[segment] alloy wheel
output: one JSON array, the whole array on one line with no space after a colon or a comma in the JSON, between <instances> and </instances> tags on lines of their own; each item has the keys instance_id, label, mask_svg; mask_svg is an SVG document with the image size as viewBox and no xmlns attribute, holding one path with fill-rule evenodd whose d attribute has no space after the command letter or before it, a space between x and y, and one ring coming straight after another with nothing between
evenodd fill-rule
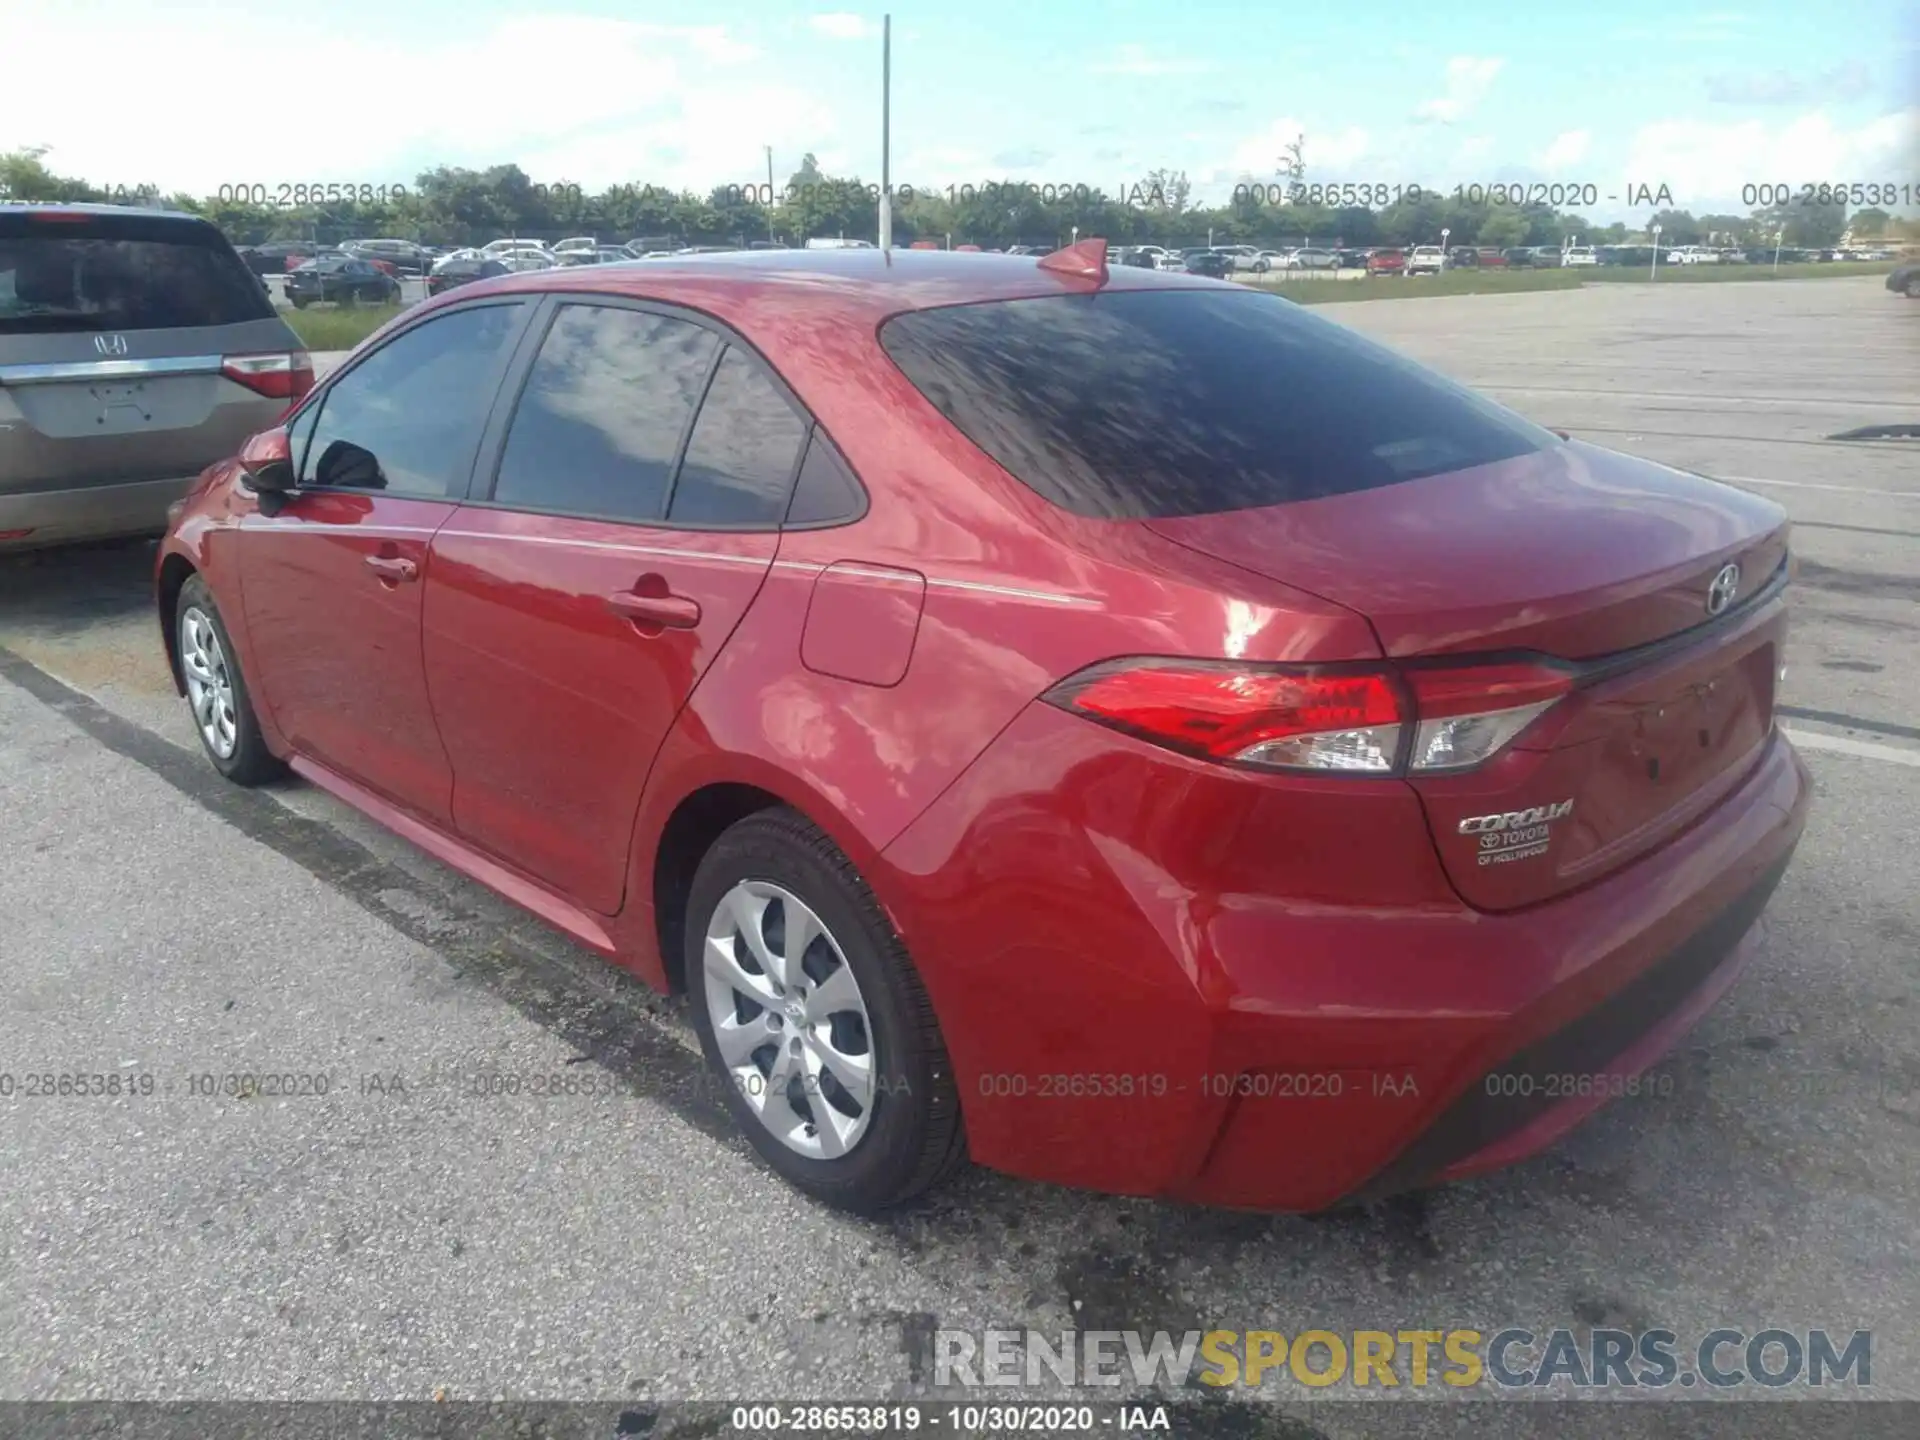
<instances>
[{"instance_id":1,"label":"alloy wheel","mask_svg":"<svg viewBox=\"0 0 1920 1440\"><path fill-rule=\"evenodd\" d=\"M864 996L841 948L819 916L791 892L765 881L741 880L724 895L708 921L703 949L703 991L718 1052L739 1094L761 1124L791 1150L810 1159L834 1160L849 1153L865 1135L872 1116L875 1083L872 1029Z\"/></svg>"},{"instance_id":2,"label":"alloy wheel","mask_svg":"<svg viewBox=\"0 0 1920 1440\"><path fill-rule=\"evenodd\" d=\"M195 605L183 611L180 622L181 663L193 715L208 748L220 759L230 759L234 753L238 736L233 678L217 631L209 615Z\"/></svg>"}]
</instances>

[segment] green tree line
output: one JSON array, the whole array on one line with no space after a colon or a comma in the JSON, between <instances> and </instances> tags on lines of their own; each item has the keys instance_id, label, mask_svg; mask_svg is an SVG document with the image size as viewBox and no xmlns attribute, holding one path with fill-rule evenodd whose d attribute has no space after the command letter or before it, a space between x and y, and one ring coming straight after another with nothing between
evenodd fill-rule
<instances>
[{"instance_id":1,"label":"green tree line","mask_svg":"<svg viewBox=\"0 0 1920 1440\"><path fill-rule=\"evenodd\" d=\"M550 240L583 234L618 243L641 237L688 244L802 243L813 236L876 240L878 187L859 178L825 176L811 154L781 187L750 183L714 187L705 194L641 181L593 191L576 184L535 181L515 164L475 169L440 167L419 174L410 185L236 184L213 196L166 194L151 186L102 188L53 172L40 149L0 154L0 200L156 204L207 217L240 245L278 239L402 238L433 245L479 244L505 235ZM1617 222L1602 226L1547 206L1475 201L1431 192L1378 207L1267 202L1266 193L1285 193L1285 186L1244 186L1224 205L1196 205L1185 173L1158 169L1113 195L1091 186L980 185L931 188L895 186L894 241L997 247L1064 244L1074 237L1102 236L1114 244L1397 245L1438 242L1445 230L1450 244L1496 246L1624 243L1644 238L1646 230ZM1663 210L1651 216L1663 244L1761 244L1833 246L1848 227L1847 209L1837 204L1778 207L1742 216ZM1856 235L1897 234L1901 224L1879 210L1859 210L1851 217Z\"/></svg>"}]
</instances>

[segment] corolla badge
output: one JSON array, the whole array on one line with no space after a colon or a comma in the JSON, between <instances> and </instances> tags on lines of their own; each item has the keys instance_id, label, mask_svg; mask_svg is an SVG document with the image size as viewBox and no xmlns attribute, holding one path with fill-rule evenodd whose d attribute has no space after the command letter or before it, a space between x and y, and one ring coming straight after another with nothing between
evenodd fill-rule
<instances>
[{"instance_id":1,"label":"corolla badge","mask_svg":"<svg viewBox=\"0 0 1920 1440\"><path fill-rule=\"evenodd\" d=\"M1516 861L1544 854L1550 846L1552 824L1572 814L1575 800L1569 798L1556 803L1466 818L1458 822L1458 834L1479 836L1478 864L1482 866Z\"/></svg>"},{"instance_id":2,"label":"corolla badge","mask_svg":"<svg viewBox=\"0 0 1920 1440\"><path fill-rule=\"evenodd\" d=\"M1717 572L1709 586L1706 599L1706 609L1709 616L1717 616L1722 613L1732 604L1738 593L1741 575L1739 565L1730 563Z\"/></svg>"}]
</instances>

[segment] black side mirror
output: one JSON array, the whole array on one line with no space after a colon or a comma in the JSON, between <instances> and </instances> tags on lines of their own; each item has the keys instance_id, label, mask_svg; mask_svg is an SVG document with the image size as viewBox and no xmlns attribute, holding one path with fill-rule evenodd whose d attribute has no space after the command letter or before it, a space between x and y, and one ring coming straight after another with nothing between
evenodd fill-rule
<instances>
[{"instance_id":1,"label":"black side mirror","mask_svg":"<svg viewBox=\"0 0 1920 1440\"><path fill-rule=\"evenodd\" d=\"M298 488L291 460L283 458L268 461L247 470L247 482L258 494L287 494Z\"/></svg>"},{"instance_id":2,"label":"black side mirror","mask_svg":"<svg viewBox=\"0 0 1920 1440\"><path fill-rule=\"evenodd\" d=\"M259 495L262 512L270 515L277 514L284 505L286 496L297 488L297 479L292 461L289 435L285 428L277 427L252 436L241 449L238 459L248 485Z\"/></svg>"},{"instance_id":3,"label":"black side mirror","mask_svg":"<svg viewBox=\"0 0 1920 1440\"><path fill-rule=\"evenodd\" d=\"M315 483L324 486L357 489L385 489L387 481L376 457L372 452L343 439L332 441L321 455L315 467Z\"/></svg>"}]
</instances>

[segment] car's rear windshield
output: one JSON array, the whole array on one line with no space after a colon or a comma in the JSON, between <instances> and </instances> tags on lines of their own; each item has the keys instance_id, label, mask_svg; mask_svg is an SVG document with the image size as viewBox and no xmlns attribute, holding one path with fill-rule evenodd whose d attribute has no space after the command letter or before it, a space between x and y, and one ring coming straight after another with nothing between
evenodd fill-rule
<instances>
[{"instance_id":1,"label":"car's rear windshield","mask_svg":"<svg viewBox=\"0 0 1920 1440\"><path fill-rule=\"evenodd\" d=\"M197 224L130 217L74 217L15 212L0 215L0 334L144 330L221 325L274 317L270 296L215 229Z\"/></svg>"},{"instance_id":2,"label":"car's rear windshield","mask_svg":"<svg viewBox=\"0 0 1920 1440\"><path fill-rule=\"evenodd\" d=\"M1166 518L1260 507L1377 487L1525 455L1555 443L1550 433L1331 321L1269 294L1181 290L1121 291L992 302L903 313L884 324L879 335L887 352L928 400L1003 468L1042 496L1074 513L1101 518Z\"/></svg>"}]
</instances>

